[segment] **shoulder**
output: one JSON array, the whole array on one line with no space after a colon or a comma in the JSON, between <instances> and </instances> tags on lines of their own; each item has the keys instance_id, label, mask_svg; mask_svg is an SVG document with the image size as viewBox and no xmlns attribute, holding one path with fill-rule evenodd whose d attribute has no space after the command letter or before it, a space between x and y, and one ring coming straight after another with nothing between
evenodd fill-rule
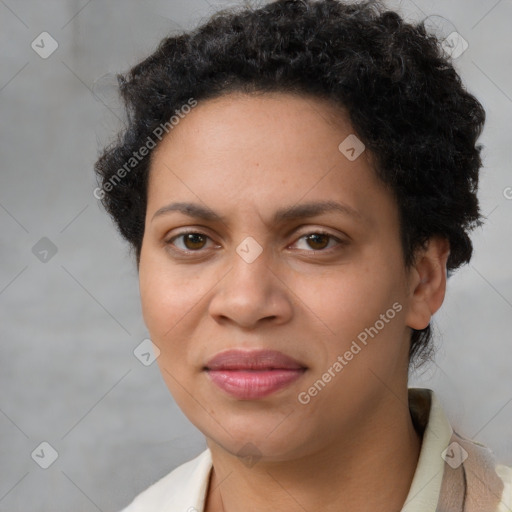
<instances>
[{"instance_id":1,"label":"shoulder","mask_svg":"<svg viewBox=\"0 0 512 512\"><path fill-rule=\"evenodd\" d=\"M512 468L501 464L498 464L495 469L497 474L502 480L504 484L504 487L500 504L497 512L509 512L512 508Z\"/></svg>"},{"instance_id":2,"label":"shoulder","mask_svg":"<svg viewBox=\"0 0 512 512\"><path fill-rule=\"evenodd\" d=\"M211 452L207 449L193 459L179 466L153 484L135 497L133 501L120 512L154 512L178 510L186 503L186 507L182 510L193 510L202 499L207 486L211 465Z\"/></svg>"}]
</instances>

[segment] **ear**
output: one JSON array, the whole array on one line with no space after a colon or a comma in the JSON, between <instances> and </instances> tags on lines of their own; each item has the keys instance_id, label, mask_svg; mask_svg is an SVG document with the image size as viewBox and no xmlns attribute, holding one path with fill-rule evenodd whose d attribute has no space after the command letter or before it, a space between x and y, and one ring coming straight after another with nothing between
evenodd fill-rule
<instances>
[{"instance_id":1,"label":"ear","mask_svg":"<svg viewBox=\"0 0 512 512\"><path fill-rule=\"evenodd\" d=\"M432 316L441 306L445 297L447 274L446 265L450 250L448 239L438 236L434 236L428 241L426 246L417 251L414 265L410 269L408 284L409 305L406 316L406 325L414 329L419 330L427 328Z\"/></svg>"}]
</instances>

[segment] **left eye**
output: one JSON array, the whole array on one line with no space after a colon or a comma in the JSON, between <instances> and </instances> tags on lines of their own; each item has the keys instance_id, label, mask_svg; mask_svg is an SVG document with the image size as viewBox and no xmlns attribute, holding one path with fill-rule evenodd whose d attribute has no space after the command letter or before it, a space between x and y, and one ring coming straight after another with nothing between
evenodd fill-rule
<instances>
[{"instance_id":1,"label":"left eye","mask_svg":"<svg viewBox=\"0 0 512 512\"><path fill-rule=\"evenodd\" d=\"M298 240L304 239L309 246L314 249L319 251L325 250L327 245L329 245L329 241L335 241L339 244L343 244L341 240L328 233L320 232L313 232L302 236Z\"/></svg>"}]
</instances>

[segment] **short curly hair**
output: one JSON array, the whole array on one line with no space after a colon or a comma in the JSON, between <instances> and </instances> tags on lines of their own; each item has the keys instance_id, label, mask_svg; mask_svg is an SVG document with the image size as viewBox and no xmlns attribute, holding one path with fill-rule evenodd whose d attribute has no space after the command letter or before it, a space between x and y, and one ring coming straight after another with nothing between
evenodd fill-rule
<instances>
[{"instance_id":1,"label":"short curly hair","mask_svg":"<svg viewBox=\"0 0 512 512\"><path fill-rule=\"evenodd\" d=\"M104 148L95 165L99 188L94 192L114 220L122 236L130 243L139 265L147 200L147 187L152 148L144 158L132 158L138 149L191 98L200 101L230 93L281 92L329 99L348 113L354 131L374 158L375 175L394 193L400 215L400 233L405 267L412 265L416 251L436 234L449 239L448 274L470 260L473 248L468 232L482 223L477 194L482 145L476 143L485 123L485 111L477 99L466 90L438 38L427 32L424 21L417 24L405 22L397 13L376 2L343 3L338 0L278 0L262 6L223 9L192 31L164 38L153 53L126 73L116 75L128 118L127 125L114 142ZM418 367L431 358L433 351L430 323L424 330L412 330L409 354L410 364L419 361Z\"/></svg>"}]
</instances>

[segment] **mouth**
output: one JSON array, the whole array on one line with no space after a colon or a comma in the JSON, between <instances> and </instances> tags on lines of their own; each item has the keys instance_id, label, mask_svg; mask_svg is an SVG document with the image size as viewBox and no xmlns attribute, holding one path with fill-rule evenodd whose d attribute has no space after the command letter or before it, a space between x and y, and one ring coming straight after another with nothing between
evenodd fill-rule
<instances>
[{"instance_id":1,"label":"mouth","mask_svg":"<svg viewBox=\"0 0 512 512\"><path fill-rule=\"evenodd\" d=\"M262 398L278 391L290 385L302 376L307 368L296 360L280 352L269 350L255 350L251 351L235 350L228 350L217 355L209 361L203 369L214 384L226 393L238 399L251 400Z\"/></svg>"}]
</instances>

